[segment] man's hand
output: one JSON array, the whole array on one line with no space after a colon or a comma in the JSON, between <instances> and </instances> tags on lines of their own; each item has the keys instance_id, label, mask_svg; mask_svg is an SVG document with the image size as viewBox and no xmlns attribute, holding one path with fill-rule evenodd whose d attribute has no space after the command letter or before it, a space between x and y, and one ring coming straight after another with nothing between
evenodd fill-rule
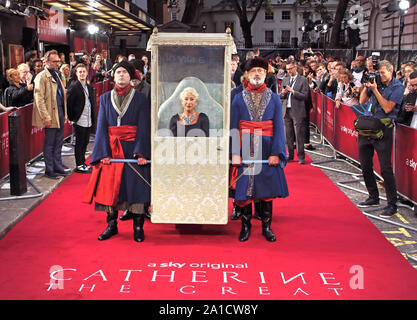
<instances>
[{"instance_id":1,"label":"man's hand","mask_svg":"<svg viewBox=\"0 0 417 320\"><path fill-rule=\"evenodd\" d=\"M413 111L417 111L417 106L416 106L412 104L406 104L405 106L405 110L408 112Z\"/></svg>"},{"instance_id":2,"label":"man's hand","mask_svg":"<svg viewBox=\"0 0 417 320\"><path fill-rule=\"evenodd\" d=\"M336 100L336 102L335 106L337 109L340 108L341 102L340 100Z\"/></svg>"},{"instance_id":3,"label":"man's hand","mask_svg":"<svg viewBox=\"0 0 417 320\"><path fill-rule=\"evenodd\" d=\"M50 127L52 125L52 121L50 120L46 121L44 123L45 128L46 127Z\"/></svg>"},{"instance_id":4,"label":"man's hand","mask_svg":"<svg viewBox=\"0 0 417 320\"><path fill-rule=\"evenodd\" d=\"M242 162L240 155L232 155L232 166L241 166Z\"/></svg>"},{"instance_id":5,"label":"man's hand","mask_svg":"<svg viewBox=\"0 0 417 320\"><path fill-rule=\"evenodd\" d=\"M269 164L269 166L278 166L279 164L279 157L277 156L271 156L268 158Z\"/></svg>"},{"instance_id":6,"label":"man's hand","mask_svg":"<svg viewBox=\"0 0 417 320\"><path fill-rule=\"evenodd\" d=\"M400 69L398 72L397 70L396 77L399 81L402 77L402 73Z\"/></svg>"},{"instance_id":7,"label":"man's hand","mask_svg":"<svg viewBox=\"0 0 417 320\"><path fill-rule=\"evenodd\" d=\"M143 157L137 159L137 164L140 165L146 165L147 163L147 162L146 158L141 158Z\"/></svg>"},{"instance_id":8,"label":"man's hand","mask_svg":"<svg viewBox=\"0 0 417 320\"><path fill-rule=\"evenodd\" d=\"M293 94L294 94L294 90L289 86L287 84L286 89L287 91Z\"/></svg>"},{"instance_id":9,"label":"man's hand","mask_svg":"<svg viewBox=\"0 0 417 320\"><path fill-rule=\"evenodd\" d=\"M110 157L108 157L101 159L100 162L105 165L110 165Z\"/></svg>"},{"instance_id":10,"label":"man's hand","mask_svg":"<svg viewBox=\"0 0 417 320\"><path fill-rule=\"evenodd\" d=\"M366 87L371 89L373 93L374 92L375 92L376 89L377 91L377 85L375 79L372 83L370 82L365 83L365 85Z\"/></svg>"}]
</instances>

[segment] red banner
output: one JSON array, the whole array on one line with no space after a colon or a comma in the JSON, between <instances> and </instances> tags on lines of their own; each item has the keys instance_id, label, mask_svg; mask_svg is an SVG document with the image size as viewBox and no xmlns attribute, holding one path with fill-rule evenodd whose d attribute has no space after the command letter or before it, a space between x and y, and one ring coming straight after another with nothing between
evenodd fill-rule
<instances>
[{"instance_id":1,"label":"red banner","mask_svg":"<svg viewBox=\"0 0 417 320\"><path fill-rule=\"evenodd\" d=\"M101 53L103 49L107 50L108 46L107 42L91 40L77 37L74 37L74 50L75 52L86 51L91 54L93 48L97 48L97 53Z\"/></svg>"},{"instance_id":2,"label":"red banner","mask_svg":"<svg viewBox=\"0 0 417 320\"><path fill-rule=\"evenodd\" d=\"M335 117L335 102L329 98L325 98L324 111L323 109L324 114L324 118L323 135L332 146L334 146L335 140L335 125L334 121Z\"/></svg>"},{"instance_id":3,"label":"red banner","mask_svg":"<svg viewBox=\"0 0 417 320\"><path fill-rule=\"evenodd\" d=\"M310 122L316 126L317 128L317 108L315 107L317 104L317 96L319 93L314 92L316 91L311 90L311 95L313 108L310 111ZM319 127L318 129L320 129Z\"/></svg>"},{"instance_id":4,"label":"red banner","mask_svg":"<svg viewBox=\"0 0 417 320\"><path fill-rule=\"evenodd\" d=\"M336 109L335 126L336 130L334 148L339 151L339 152L356 161L359 162L358 145L358 132L354 128L353 122L356 118L356 116L349 106L341 105L339 109Z\"/></svg>"},{"instance_id":5,"label":"red banner","mask_svg":"<svg viewBox=\"0 0 417 320\"><path fill-rule=\"evenodd\" d=\"M30 104L16 110L21 117L22 136L25 152L23 161L28 162L39 155L43 152L44 136L44 128L32 127L32 116L33 104ZM0 116L0 178L6 176L9 172L9 143L8 120L8 115L11 113L2 113ZM96 115L98 114L99 102L99 91L100 95L105 92L110 90L112 88L105 82L111 82L107 80L103 83L98 83L94 85L97 89L97 108ZM70 123L66 123L64 129L64 137L67 138L72 134L73 127Z\"/></svg>"},{"instance_id":6,"label":"red banner","mask_svg":"<svg viewBox=\"0 0 417 320\"><path fill-rule=\"evenodd\" d=\"M324 99L323 135L332 145L338 153L342 154L359 163L358 144L358 134L354 129L353 122L357 117L350 107L343 105L338 109L335 108L335 102L322 94L317 94L315 97L312 92L313 106L311 121L320 131L321 125L322 99ZM417 203L417 150L416 146L417 140L417 130L403 125L398 125L395 132L392 159L398 192ZM375 152L373 159L373 164L374 172L381 177L381 171L378 157Z\"/></svg>"},{"instance_id":7,"label":"red banner","mask_svg":"<svg viewBox=\"0 0 417 320\"><path fill-rule=\"evenodd\" d=\"M396 135L395 172L396 183L398 192L412 200L417 202L417 130L403 125L398 125L396 131Z\"/></svg>"},{"instance_id":8,"label":"red banner","mask_svg":"<svg viewBox=\"0 0 417 320\"><path fill-rule=\"evenodd\" d=\"M3 113L1 114L0 115L0 177L4 177L9 171L9 143L8 120L8 114L10 113Z\"/></svg>"},{"instance_id":9,"label":"red banner","mask_svg":"<svg viewBox=\"0 0 417 320\"><path fill-rule=\"evenodd\" d=\"M64 44L68 44L67 33L68 26L67 17L65 13L61 8L56 7L52 7L44 10L49 13L49 17L44 20L38 19L38 26L39 40L44 41L57 43Z\"/></svg>"}]
</instances>

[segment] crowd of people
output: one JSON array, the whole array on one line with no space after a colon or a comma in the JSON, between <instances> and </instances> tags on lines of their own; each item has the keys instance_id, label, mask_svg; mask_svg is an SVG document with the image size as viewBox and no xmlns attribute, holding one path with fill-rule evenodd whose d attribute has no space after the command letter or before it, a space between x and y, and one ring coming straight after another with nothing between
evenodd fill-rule
<instances>
[{"instance_id":1,"label":"crowd of people","mask_svg":"<svg viewBox=\"0 0 417 320\"><path fill-rule=\"evenodd\" d=\"M357 56L350 64L330 55L325 58L321 52L314 52L310 49L301 51L300 58L296 61L292 55L283 60L279 55L270 60L270 65L274 68L277 79L282 80L288 75L287 65L294 62L297 66L297 71L300 76L307 78L309 86L314 91L322 93L336 102L337 109L342 104L348 106L352 106L356 107L361 105L359 98L361 90L364 86L369 74L377 71L377 64L374 57ZM404 98L395 122L417 128L417 116L412 120L417 108L413 108L409 105L416 105L417 89L414 84L416 80L417 63L414 61L406 61L401 64L401 68L394 73L395 78L400 81L404 88ZM311 106L308 99L307 104Z\"/></svg>"},{"instance_id":2,"label":"crowd of people","mask_svg":"<svg viewBox=\"0 0 417 320\"><path fill-rule=\"evenodd\" d=\"M76 69L76 65L80 63L84 64L87 69L87 83L91 85L98 82L111 78L111 72L115 65L121 61L128 61L134 64L138 74L133 81L135 82L135 86L149 95L150 75L150 68L146 54L138 59L132 54L127 57L118 54L114 61L110 60L107 49L100 52L91 54L84 51L78 53L70 52L67 59L64 53L58 53L59 60L57 73L63 84L65 89L69 89L70 86L77 81ZM37 50L31 50L25 54L25 62L20 64L15 68L11 68L6 70L5 78L0 77L0 112L8 112L33 102L34 86L36 76L46 68L46 56L39 57ZM147 81L140 81L143 79Z\"/></svg>"},{"instance_id":3,"label":"crowd of people","mask_svg":"<svg viewBox=\"0 0 417 320\"><path fill-rule=\"evenodd\" d=\"M282 103L282 111L285 127L285 138L288 154L288 161L293 161L295 150L300 164L305 164L305 157L304 148L313 149L309 141L309 117L312 106L311 91L319 92L335 101L335 107L339 108L343 105L350 107L358 117L357 130L359 134L358 139L359 159L369 197L365 201L358 203L359 208L379 205L379 194L373 169L373 153L377 152L388 200L388 204L379 216L386 218L393 216L397 211L397 194L395 178L393 173L392 162L393 126L398 123L417 129L417 65L415 61L408 61L403 63L400 70L396 72L392 63L386 60L379 60L377 56L373 55L367 58L359 55L350 64L337 58L329 56L325 57L319 52L314 52L310 49L301 51L298 61L291 55L284 59L279 55L269 61L268 73L272 71L280 83L276 86L274 82L265 80L267 86L280 95ZM239 58L233 58L232 65L232 80L238 88L245 84L243 75L239 84L236 78L236 74L243 74L248 71L245 67L245 62L239 63ZM246 54L247 61L260 54L254 50ZM235 219L240 215L236 209L231 217ZM234 95L232 91L232 100Z\"/></svg>"}]
</instances>

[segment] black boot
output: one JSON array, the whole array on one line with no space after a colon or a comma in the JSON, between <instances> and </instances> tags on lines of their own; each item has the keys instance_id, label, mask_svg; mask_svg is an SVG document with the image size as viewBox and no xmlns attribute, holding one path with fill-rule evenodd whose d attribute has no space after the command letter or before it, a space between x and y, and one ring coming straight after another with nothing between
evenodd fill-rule
<instances>
[{"instance_id":1,"label":"black boot","mask_svg":"<svg viewBox=\"0 0 417 320\"><path fill-rule=\"evenodd\" d=\"M233 209L231 217L231 220L238 220L240 218L241 212L240 207L236 205L235 201L233 201Z\"/></svg>"},{"instance_id":2,"label":"black boot","mask_svg":"<svg viewBox=\"0 0 417 320\"><path fill-rule=\"evenodd\" d=\"M128 210L125 210L123 214L121 215L119 219L122 221L124 221L128 220L133 219L134 214Z\"/></svg>"},{"instance_id":3,"label":"black boot","mask_svg":"<svg viewBox=\"0 0 417 320\"><path fill-rule=\"evenodd\" d=\"M241 215L242 227L241 231L239 235L239 241L247 241L250 235L251 228L252 208L252 204L250 204L244 207L240 207Z\"/></svg>"},{"instance_id":4,"label":"black boot","mask_svg":"<svg viewBox=\"0 0 417 320\"><path fill-rule=\"evenodd\" d=\"M106 240L115 235L118 233L117 224L118 211L116 209L115 211L109 212L107 214L107 223L108 225L104 232L98 237L98 240L103 241L101 240Z\"/></svg>"},{"instance_id":5,"label":"black boot","mask_svg":"<svg viewBox=\"0 0 417 320\"><path fill-rule=\"evenodd\" d=\"M264 237L265 235L266 240L272 242L276 241L276 238L274 234L271 229L272 215L272 201L261 201L261 211L262 229L262 233Z\"/></svg>"},{"instance_id":6,"label":"black boot","mask_svg":"<svg viewBox=\"0 0 417 320\"><path fill-rule=\"evenodd\" d=\"M133 221L134 241L139 242L143 242L145 238L143 227L145 214L134 214Z\"/></svg>"},{"instance_id":7,"label":"black boot","mask_svg":"<svg viewBox=\"0 0 417 320\"><path fill-rule=\"evenodd\" d=\"M261 207L261 201L254 201L254 217L259 220L261 220L261 216L262 212Z\"/></svg>"}]
</instances>

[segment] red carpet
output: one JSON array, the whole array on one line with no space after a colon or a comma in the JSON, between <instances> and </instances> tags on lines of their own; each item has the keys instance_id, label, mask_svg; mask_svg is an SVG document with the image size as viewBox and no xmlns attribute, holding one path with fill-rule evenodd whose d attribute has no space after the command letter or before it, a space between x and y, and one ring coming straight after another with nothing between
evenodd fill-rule
<instances>
[{"instance_id":1,"label":"red carpet","mask_svg":"<svg viewBox=\"0 0 417 320\"><path fill-rule=\"evenodd\" d=\"M0 299L200 299L369 299L417 299L417 273L401 255L333 183L317 168L290 163L286 169L291 197L274 201L273 229L279 239L274 243L268 243L262 236L259 220L253 221L252 235L247 243L237 241L241 221L231 221L225 226L203 226L199 232L180 233L174 225L145 223L146 241L140 244L132 240L132 222L119 222L119 235L101 243L95 239L105 229L105 215L79 202L88 180L88 175L75 174L66 181L0 241ZM50 268L57 265L65 269L63 274L57 273L55 277L67 280L55 283L62 286L54 289L50 285Z\"/></svg>"}]
</instances>

